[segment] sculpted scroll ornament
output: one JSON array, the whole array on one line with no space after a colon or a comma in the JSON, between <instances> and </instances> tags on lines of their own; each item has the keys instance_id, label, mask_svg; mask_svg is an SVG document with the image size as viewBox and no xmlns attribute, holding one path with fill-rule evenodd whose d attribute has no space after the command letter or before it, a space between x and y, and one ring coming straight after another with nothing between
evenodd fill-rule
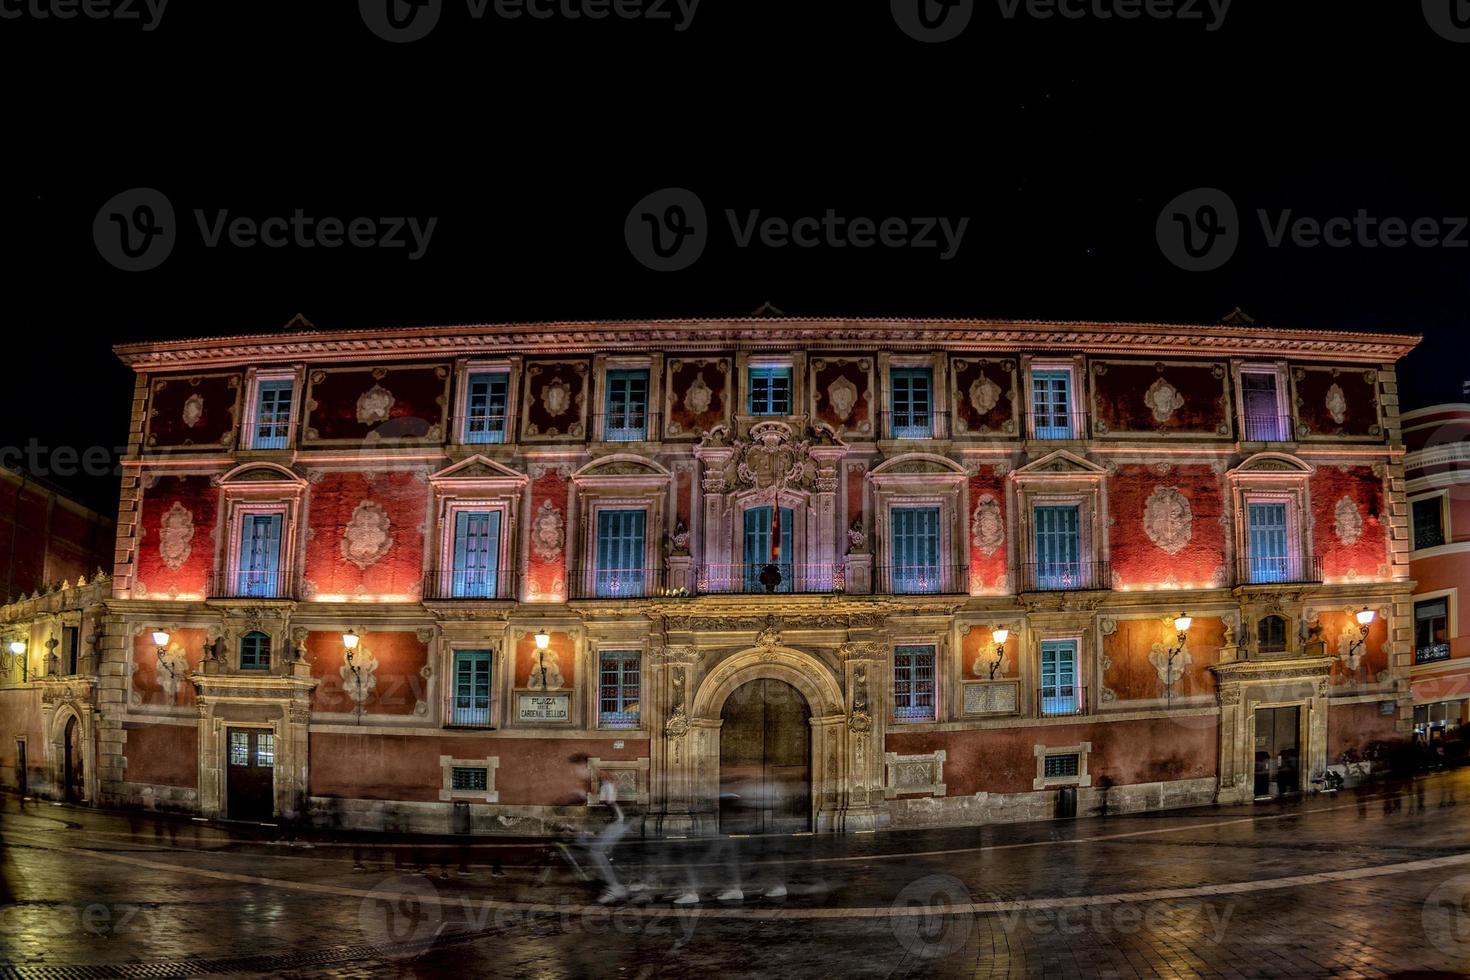
<instances>
[{"instance_id":1,"label":"sculpted scroll ornament","mask_svg":"<svg viewBox=\"0 0 1470 980\"><path fill-rule=\"evenodd\" d=\"M1347 417L1347 404L1344 392L1337 383L1333 383L1328 389L1325 400L1325 405L1332 420L1339 425L1343 424Z\"/></svg>"},{"instance_id":2,"label":"sculpted scroll ornament","mask_svg":"<svg viewBox=\"0 0 1470 980\"><path fill-rule=\"evenodd\" d=\"M558 417L566 413L571 406L571 387L559 377L546 383L541 392L541 398L548 414L554 418Z\"/></svg>"},{"instance_id":3,"label":"sculpted scroll ornament","mask_svg":"<svg viewBox=\"0 0 1470 980\"><path fill-rule=\"evenodd\" d=\"M176 571L188 560L191 552L191 545L195 531L192 513L176 501L161 519L160 528L159 554L166 567Z\"/></svg>"},{"instance_id":4,"label":"sculpted scroll ornament","mask_svg":"<svg viewBox=\"0 0 1470 980\"><path fill-rule=\"evenodd\" d=\"M388 390L375 383L373 387L364 392L359 398L356 405L356 419L361 424L375 424L387 421L390 417L396 399Z\"/></svg>"},{"instance_id":5,"label":"sculpted scroll ornament","mask_svg":"<svg viewBox=\"0 0 1470 980\"><path fill-rule=\"evenodd\" d=\"M1181 394L1161 376L1148 389L1144 397L1145 404L1149 407L1155 420L1161 424L1167 423L1176 411L1184 406L1185 402Z\"/></svg>"},{"instance_id":6,"label":"sculpted scroll ornament","mask_svg":"<svg viewBox=\"0 0 1470 980\"><path fill-rule=\"evenodd\" d=\"M384 508L375 502L364 500L357 505L344 531L341 546L341 551L345 559L363 570L373 565L385 555L392 546L393 540L390 531L390 520Z\"/></svg>"},{"instance_id":7,"label":"sculpted scroll ornament","mask_svg":"<svg viewBox=\"0 0 1470 980\"><path fill-rule=\"evenodd\" d=\"M993 556L1005 539L1004 522L1001 515L998 502L994 496L987 494L980 498L972 516L972 543L987 557Z\"/></svg>"},{"instance_id":8,"label":"sculpted scroll ornament","mask_svg":"<svg viewBox=\"0 0 1470 980\"><path fill-rule=\"evenodd\" d=\"M182 421L186 427L192 428L198 424L202 417L204 409L204 399L197 393L193 393L184 402L182 413Z\"/></svg>"},{"instance_id":9,"label":"sculpted scroll ornament","mask_svg":"<svg viewBox=\"0 0 1470 980\"><path fill-rule=\"evenodd\" d=\"M545 674L545 690L554 691L563 688L564 680L558 655L555 651L549 650L537 652L537 659L533 662L527 687L530 690L543 690L542 669L544 662Z\"/></svg>"},{"instance_id":10,"label":"sculpted scroll ornament","mask_svg":"<svg viewBox=\"0 0 1470 980\"><path fill-rule=\"evenodd\" d=\"M1144 529L1150 541L1170 555L1176 555L1187 546L1192 537L1192 510L1188 499L1175 487L1157 487L1145 502L1144 519Z\"/></svg>"},{"instance_id":11,"label":"sculpted scroll ornament","mask_svg":"<svg viewBox=\"0 0 1470 980\"><path fill-rule=\"evenodd\" d=\"M684 396L684 404L689 411L696 415L701 415L708 411L711 404L713 392L705 382L702 376L696 376Z\"/></svg>"},{"instance_id":12,"label":"sculpted scroll ornament","mask_svg":"<svg viewBox=\"0 0 1470 980\"><path fill-rule=\"evenodd\" d=\"M830 403L837 418L844 423L849 419L858 397L858 391L855 385L845 377L840 377L828 386L827 392Z\"/></svg>"},{"instance_id":13,"label":"sculpted scroll ornament","mask_svg":"<svg viewBox=\"0 0 1470 980\"><path fill-rule=\"evenodd\" d=\"M1346 546L1354 545L1361 539L1364 529L1364 522L1357 504L1349 496L1345 495L1337 501L1334 510L1335 532L1339 542Z\"/></svg>"},{"instance_id":14,"label":"sculpted scroll ornament","mask_svg":"<svg viewBox=\"0 0 1470 980\"><path fill-rule=\"evenodd\" d=\"M564 519L561 511L549 500L545 500L537 511L532 528L532 549L537 556L549 561L558 559L562 553L564 537Z\"/></svg>"},{"instance_id":15,"label":"sculpted scroll ornament","mask_svg":"<svg viewBox=\"0 0 1470 980\"><path fill-rule=\"evenodd\" d=\"M971 405L979 416L987 415L998 403L1002 389L982 372L970 385L968 391L968 397Z\"/></svg>"}]
</instances>

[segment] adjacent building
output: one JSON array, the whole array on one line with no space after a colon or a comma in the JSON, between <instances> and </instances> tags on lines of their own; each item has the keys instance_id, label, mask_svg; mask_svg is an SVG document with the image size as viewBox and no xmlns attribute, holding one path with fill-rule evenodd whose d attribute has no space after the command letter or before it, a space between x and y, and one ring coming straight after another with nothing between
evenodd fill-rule
<instances>
[{"instance_id":1,"label":"adjacent building","mask_svg":"<svg viewBox=\"0 0 1470 980\"><path fill-rule=\"evenodd\" d=\"M1312 791L1326 768L1412 731L1416 618L1395 365L1418 338L1246 326L761 318L726 320L552 323L308 332L123 345L116 352L137 374L113 571L98 640L90 707L58 707L47 729L77 721L99 800L247 819L310 819L343 825L537 832L587 814L586 792L609 777L656 834L869 829L1022 819L1106 807L1128 811Z\"/></svg>"}]
</instances>

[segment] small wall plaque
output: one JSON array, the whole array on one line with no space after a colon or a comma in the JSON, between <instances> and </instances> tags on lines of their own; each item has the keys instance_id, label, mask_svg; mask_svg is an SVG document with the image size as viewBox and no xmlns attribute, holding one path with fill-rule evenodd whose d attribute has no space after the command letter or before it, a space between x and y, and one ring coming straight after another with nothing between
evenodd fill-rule
<instances>
[{"instance_id":1,"label":"small wall plaque","mask_svg":"<svg viewBox=\"0 0 1470 980\"><path fill-rule=\"evenodd\" d=\"M1015 680L999 680L995 681L967 681L963 683L963 714L968 717L989 715L1014 714L1019 711L1019 682Z\"/></svg>"},{"instance_id":2,"label":"small wall plaque","mask_svg":"<svg viewBox=\"0 0 1470 980\"><path fill-rule=\"evenodd\" d=\"M539 724L569 724L571 720L571 692L553 692L547 693L539 692L518 692L516 697L517 709L517 720L522 723Z\"/></svg>"}]
</instances>

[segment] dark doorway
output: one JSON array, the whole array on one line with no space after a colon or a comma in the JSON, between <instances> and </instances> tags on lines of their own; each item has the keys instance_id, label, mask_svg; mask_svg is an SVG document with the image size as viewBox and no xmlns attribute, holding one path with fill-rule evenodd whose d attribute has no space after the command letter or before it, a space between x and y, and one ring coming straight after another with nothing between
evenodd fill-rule
<instances>
[{"instance_id":1,"label":"dark doorway","mask_svg":"<svg viewBox=\"0 0 1470 980\"><path fill-rule=\"evenodd\" d=\"M28 796L28 776L26 752L26 741L19 738L16 742L16 766L18 789L19 794L23 797Z\"/></svg>"},{"instance_id":2,"label":"dark doorway","mask_svg":"<svg viewBox=\"0 0 1470 980\"><path fill-rule=\"evenodd\" d=\"M750 681L732 693L723 707L720 746L720 831L729 834L790 833L810 830L811 794L811 743L810 710L803 696L792 686L772 678Z\"/></svg>"},{"instance_id":3,"label":"dark doorway","mask_svg":"<svg viewBox=\"0 0 1470 980\"><path fill-rule=\"evenodd\" d=\"M1273 708L1260 708L1255 710L1255 797L1260 798L1281 796L1299 792L1301 779L1300 750L1300 706Z\"/></svg>"},{"instance_id":4,"label":"dark doorway","mask_svg":"<svg viewBox=\"0 0 1470 980\"><path fill-rule=\"evenodd\" d=\"M274 734L268 731L249 729L229 728L227 732L227 808L229 819L268 821L273 817Z\"/></svg>"},{"instance_id":5,"label":"dark doorway","mask_svg":"<svg viewBox=\"0 0 1470 980\"><path fill-rule=\"evenodd\" d=\"M71 717L65 726L63 740L63 795L66 802L78 802L83 799L82 782L82 757L79 736L80 728L77 718Z\"/></svg>"}]
</instances>

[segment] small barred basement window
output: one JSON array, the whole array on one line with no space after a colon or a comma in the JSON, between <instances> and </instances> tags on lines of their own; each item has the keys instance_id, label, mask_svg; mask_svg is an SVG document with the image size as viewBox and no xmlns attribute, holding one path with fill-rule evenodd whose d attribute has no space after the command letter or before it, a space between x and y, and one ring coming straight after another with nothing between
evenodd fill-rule
<instances>
[{"instance_id":1,"label":"small barred basement window","mask_svg":"<svg viewBox=\"0 0 1470 980\"><path fill-rule=\"evenodd\" d=\"M1079 756L1075 754L1046 755L1044 762L1043 778L1066 777L1076 777L1079 773Z\"/></svg>"},{"instance_id":2,"label":"small barred basement window","mask_svg":"<svg viewBox=\"0 0 1470 980\"><path fill-rule=\"evenodd\" d=\"M487 769L476 767L454 767L452 771L451 786L453 790L480 792L487 790L488 784Z\"/></svg>"}]
</instances>

